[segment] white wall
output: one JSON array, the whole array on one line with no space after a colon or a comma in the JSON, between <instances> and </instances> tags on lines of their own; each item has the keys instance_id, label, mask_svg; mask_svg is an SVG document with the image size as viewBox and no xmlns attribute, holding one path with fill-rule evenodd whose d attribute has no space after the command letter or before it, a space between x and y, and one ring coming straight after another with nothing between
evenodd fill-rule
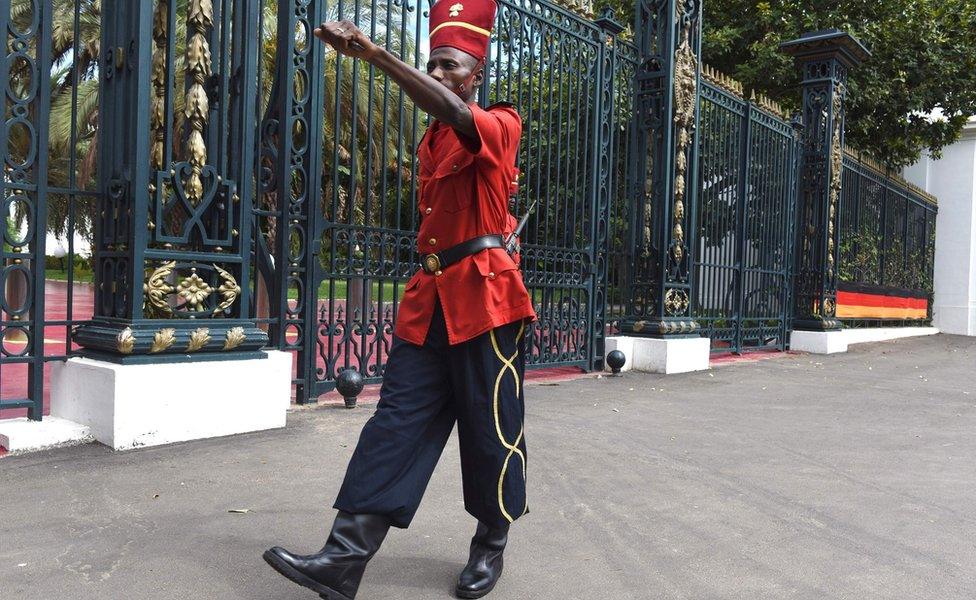
<instances>
[{"instance_id":1,"label":"white wall","mask_svg":"<svg viewBox=\"0 0 976 600\"><path fill-rule=\"evenodd\" d=\"M940 201L937 224L934 287L934 325L946 333L976 336L976 116L970 120L958 142L944 149L942 158L936 161L927 156L914 165L905 169L903 177L934 195Z\"/></svg>"}]
</instances>

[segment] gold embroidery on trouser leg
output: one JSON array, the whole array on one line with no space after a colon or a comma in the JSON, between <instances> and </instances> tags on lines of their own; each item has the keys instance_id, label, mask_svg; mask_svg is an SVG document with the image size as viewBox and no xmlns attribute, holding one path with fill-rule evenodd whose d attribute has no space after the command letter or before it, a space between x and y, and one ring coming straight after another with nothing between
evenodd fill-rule
<instances>
[{"instance_id":1,"label":"gold embroidery on trouser leg","mask_svg":"<svg viewBox=\"0 0 976 600\"><path fill-rule=\"evenodd\" d=\"M493 395L493 412L496 431L498 437L503 446L509 451L503 463L498 482L498 500L500 509L503 515L510 523L515 520L506 509L503 492L503 485L509 464L513 456L518 455L523 465L523 481L525 481L527 467L525 455L518 447L524 437L524 425L520 431L514 443L508 442L501 428L499 409L500 400L499 396L501 383L507 372L511 373L515 383L515 394L517 398L521 392L518 371L514 364L519 355L519 344L525 329L524 321L520 327L515 339L516 350L512 357L507 358L503 355L493 329L490 333L491 342L495 353L502 364L502 368L496 378ZM523 515L527 509L527 497L526 504L519 516Z\"/></svg>"}]
</instances>

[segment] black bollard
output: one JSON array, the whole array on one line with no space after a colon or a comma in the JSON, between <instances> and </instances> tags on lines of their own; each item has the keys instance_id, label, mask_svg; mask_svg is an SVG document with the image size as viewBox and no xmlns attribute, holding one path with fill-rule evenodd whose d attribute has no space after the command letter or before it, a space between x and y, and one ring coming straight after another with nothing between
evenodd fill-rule
<instances>
[{"instance_id":1,"label":"black bollard","mask_svg":"<svg viewBox=\"0 0 976 600\"><path fill-rule=\"evenodd\" d=\"M345 403L345 408L350 409L355 408L357 404L357 398L364 388L364 380L361 374L353 368L347 368L340 372L336 379L336 390L344 397Z\"/></svg>"},{"instance_id":2,"label":"black bollard","mask_svg":"<svg viewBox=\"0 0 976 600\"><path fill-rule=\"evenodd\" d=\"M613 350L607 355L606 360L607 365L612 369L612 375L616 376L620 374L622 368L626 362L626 356L621 350Z\"/></svg>"}]
</instances>

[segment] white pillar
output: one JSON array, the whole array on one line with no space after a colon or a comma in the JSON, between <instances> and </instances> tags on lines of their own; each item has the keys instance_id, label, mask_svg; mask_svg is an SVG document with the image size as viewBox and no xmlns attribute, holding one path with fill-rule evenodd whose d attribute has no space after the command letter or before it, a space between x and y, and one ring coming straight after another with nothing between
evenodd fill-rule
<instances>
[{"instance_id":1,"label":"white pillar","mask_svg":"<svg viewBox=\"0 0 976 600\"><path fill-rule=\"evenodd\" d=\"M976 116L967 125L959 141L945 148L941 159L935 160L927 156L905 170L904 177L938 198L939 210L937 222L934 287L933 324L944 333L976 336Z\"/></svg>"}]
</instances>

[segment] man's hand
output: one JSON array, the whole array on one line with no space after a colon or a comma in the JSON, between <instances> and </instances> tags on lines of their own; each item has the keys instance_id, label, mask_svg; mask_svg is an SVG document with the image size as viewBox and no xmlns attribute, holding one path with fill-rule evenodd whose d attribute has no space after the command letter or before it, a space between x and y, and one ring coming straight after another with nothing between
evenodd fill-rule
<instances>
[{"instance_id":1,"label":"man's hand","mask_svg":"<svg viewBox=\"0 0 976 600\"><path fill-rule=\"evenodd\" d=\"M323 23L313 31L317 38L333 47L339 53L355 58L363 59L368 61L380 53L381 47L374 44L370 38L349 21Z\"/></svg>"}]
</instances>

